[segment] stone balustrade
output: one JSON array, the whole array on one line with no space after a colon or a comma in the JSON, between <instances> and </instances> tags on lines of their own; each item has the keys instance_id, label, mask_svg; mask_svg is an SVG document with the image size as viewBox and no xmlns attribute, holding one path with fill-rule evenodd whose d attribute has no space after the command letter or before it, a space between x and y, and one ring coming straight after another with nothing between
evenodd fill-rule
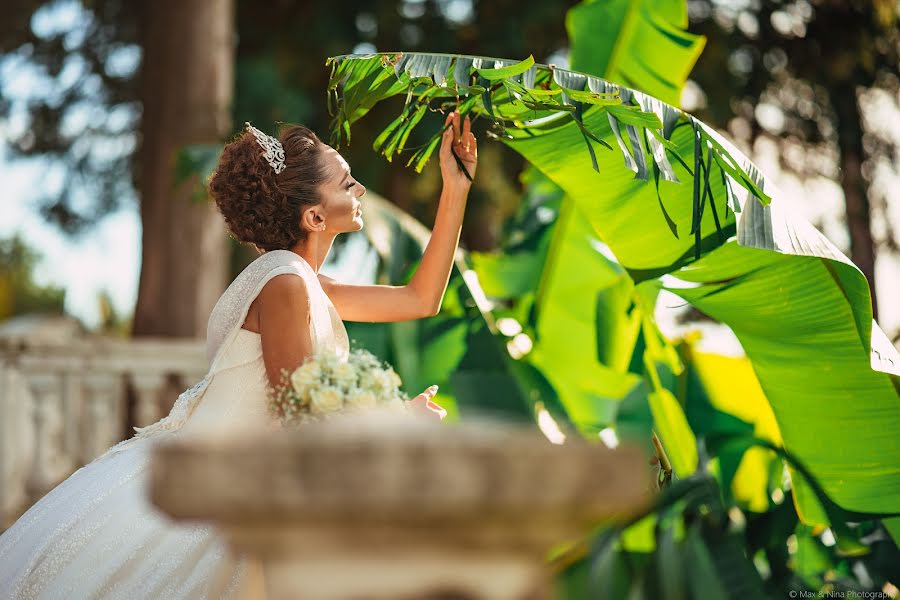
<instances>
[{"instance_id":1,"label":"stone balustrade","mask_svg":"<svg viewBox=\"0 0 900 600\"><path fill-rule=\"evenodd\" d=\"M323 423L303 425L299 431L249 433L240 437L165 441L153 449L149 484L152 503L178 520L206 520L220 528L235 552L247 557L260 577L248 597L269 599L347 600L355 597L375 600L450 599L519 600L551 598L550 578L543 565L547 552L557 543L578 540L600 522L624 520L646 507L651 499L646 457L638 450L622 447L612 450L576 437L559 446L550 443L535 427L483 421L441 424L401 416L373 413L345 416Z\"/></svg>"},{"instance_id":2,"label":"stone balustrade","mask_svg":"<svg viewBox=\"0 0 900 600\"><path fill-rule=\"evenodd\" d=\"M153 423L166 414L179 393L204 376L208 367L203 340L167 339L145 339L129 340L85 335L73 320L62 317L26 316L0 322L0 530L6 527L35 501L75 470L133 432L132 427Z\"/></svg>"}]
</instances>

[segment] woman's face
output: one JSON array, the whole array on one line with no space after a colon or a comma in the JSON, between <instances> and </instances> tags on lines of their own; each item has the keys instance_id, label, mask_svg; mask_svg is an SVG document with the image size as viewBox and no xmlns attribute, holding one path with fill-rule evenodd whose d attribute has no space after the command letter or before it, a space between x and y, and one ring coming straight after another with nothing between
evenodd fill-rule
<instances>
[{"instance_id":1,"label":"woman's face","mask_svg":"<svg viewBox=\"0 0 900 600\"><path fill-rule=\"evenodd\" d=\"M320 186L319 190L323 201L318 205L309 209L313 211L316 224L324 222L326 232L335 234L362 230L363 224L360 198L366 193L366 188L355 179L350 172L350 166L340 154L330 146L324 144L321 158L326 174L326 179Z\"/></svg>"}]
</instances>

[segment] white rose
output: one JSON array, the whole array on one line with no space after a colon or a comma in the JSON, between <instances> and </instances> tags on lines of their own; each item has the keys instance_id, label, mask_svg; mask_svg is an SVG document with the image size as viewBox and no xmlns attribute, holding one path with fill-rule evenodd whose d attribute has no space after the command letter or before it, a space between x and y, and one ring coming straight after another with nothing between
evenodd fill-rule
<instances>
[{"instance_id":1,"label":"white rose","mask_svg":"<svg viewBox=\"0 0 900 600\"><path fill-rule=\"evenodd\" d=\"M351 363L340 363L335 368L333 374L336 381L340 384L348 387L355 384L357 377L357 370Z\"/></svg>"},{"instance_id":2,"label":"white rose","mask_svg":"<svg viewBox=\"0 0 900 600\"><path fill-rule=\"evenodd\" d=\"M302 395L305 388L318 382L321 376L321 369L318 363L312 361L305 363L296 369L291 375L291 384L298 393Z\"/></svg>"},{"instance_id":3,"label":"white rose","mask_svg":"<svg viewBox=\"0 0 900 600\"><path fill-rule=\"evenodd\" d=\"M387 371L380 370L372 373L373 387L380 391L386 391L391 389L393 381Z\"/></svg>"},{"instance_id":4,"label":"white rose","mask_svg":"<svg viewBox=\"0 0 900 600\"><path fill-rule=\"evenodd\" d=\"M310 406L313 413L322 414L339 411L343 406L343 399L342 395L338 389L331 387L311 391L311 399Z\"/></svg>"},{"instance_id":5,"label":"white rose","mask_svg":"<svg viewBox=\"0 0 900 600\"><path fill-rule=\"evenodd\" d=\"M295 396L291 400L292 404L299 407L308 406L310 399L310 392L317 387L314 385L302 384L298 387L294 386Z\"/></svg>"},{"instance_id":6,"label":"white rose","mask_svg":"<svg viewBox=\"0 0 900 600\"><path fill-rule=\"evenodd\" d=\"M360 379L360 387L366 390L375 391L377 387L377 383L375 379L375 372L369 372L362 375Z\"/></svg>"},{"instance_id":7,"label":"white rose","mask_svg":"<svg viewBox=\"0 0 900 600\"><path fill-rule=\"evenodd\" d=\"M351 354L349 359L361 368L371 368L378 367L379 363L377 357L376 357L367 351L360 349L356 349Z\"/></svg>"},{"instance_id":8,"label":"white rose","mask_svg":"<svg viewBox=\"0 0 900 600\"><path fill-rule=\"evenodd\" d=\"M327 371L333 372L333 371L339 363L339 357L334 352L323 351L317 355L317 361L321 364L323 369Z\"/></svg>"},{"instance_id":9,"label":"white rose","mask_svg":"<svg viewBox=\"0 0 900 600\"><path fill-rule=\"evenodd\" d=\"M355 408L366 409L374 408L377 404L377 398L373 393L366 391L356 391L349 396L347 401L349 405Z\"/></svg>"}]
</instances>

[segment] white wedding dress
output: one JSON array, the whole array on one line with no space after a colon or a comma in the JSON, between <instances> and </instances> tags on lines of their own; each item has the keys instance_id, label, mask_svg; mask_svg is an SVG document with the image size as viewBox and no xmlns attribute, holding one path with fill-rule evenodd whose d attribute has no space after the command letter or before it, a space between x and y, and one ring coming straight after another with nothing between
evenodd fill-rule
<instances>
[{"instance_id":1,"label":"white wedding dress","mask_svg":"<svg viewBox=\"0 0 900 600\"><path fill-rule=\"evenodd\" d=\"M344 356L350 351L346 330L309 264L293 251L268 251L248 266L223 293L210 316L207 335L208 375L180 396L169 415L154 424L137 430L136 436L117 444L54 488L0 536L0 598L30 599L35 598L73 599L80 598L169 599L239 598L257 593L261 585L257 565L247 558L233 555L217 532L209 524L176 522L148 503L146 476L151 445L169 438L205 435L224 436L254 428L279 426L268 418L266 407L266 376L259 334L241 328L251 303L270 278L287 273L302 276L310 295L313 337L317 348L331 348Z\"/></svg>"}]
</instances>

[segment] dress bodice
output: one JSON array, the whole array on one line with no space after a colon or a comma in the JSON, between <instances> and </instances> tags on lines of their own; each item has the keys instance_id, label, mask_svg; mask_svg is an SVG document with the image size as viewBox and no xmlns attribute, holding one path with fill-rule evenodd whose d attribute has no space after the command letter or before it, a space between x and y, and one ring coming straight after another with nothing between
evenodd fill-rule
<instances>
[{"instance_id":1,"label":"dress bodice","mask_svg":"<svg viewBox=\"0 0 900 600\"><path fill-rule=\"evenodd\" d=\"M218 366L198 405L182 428L178 431L178 435L239 433L275 426L267 415L267 398L268 380L263 357L260 334L240 327L223 351ZM316 336L316 350L323 345L334 348L339 354L349 354L349 344L346 330L335 309L329 302L329 316L331 320L333 334L327 340Z\"/></svg>"},{"instance_id":2,"label":"dress bodice","mask_svg":"<svg viewBox=\"0 0 900 600\"><path fill-rule=\"evenodd\" d=\"M263 428L268 426L266 407L266 389L267 379L259 334L241 328L223 350L220 367L213 375L198 404L185 423L177 432L179 436L207 432L218 435L237 431Z\"/></svg>"},{"instance_id":3,"label":"dress bodice","mask_svg":"<svg viewBox=\"0 0 900 600\"><path fill-rule=\"evenodd\" d=\"M93 461L102 462L148 438L154 438L165 433L178 435L202 431L214 433L238 428L242 430L257 426L274 426L268 421L266 404L268 385L259 335L242 328L251 304L269 280L281 274L292 274L303 278L309 295L311 331L315 350L330 349L344 357L349 356L349 342L346 330L333 304L325 293L313 268L299 254L286 250L275 250L264 253L244 269L219 298L210 316L207 334L207 353L211 366L205 377L180 395L167 416L148 426L135 428L136 435L118 443Z\"/></svg>"},{"instance_id":4,"label":"dress bodice","mask_svg":"<svg viewBox=\"0 0 900 600\"><path fill-rule=\"evenodd\" d=\"M239 326L227 336L218 351L208 376L210 380L200 400L178 433L184 435L207 432L217 435L230 432L237 432L274 426L267 415L267 399L268 381L263 356L260 334ZM293 262L306 282L310 298L312 332L316 351L326 347L343 356L349 355L349 339L345 328L333 304L323 290L315 273L303 259L294 253L286 257ZM250 298L245 298L240 320L241 325L252 302L259 290ZM217 312L214 308L210 326L211 331ZM265 277L262 285L270 279Z\"/></svg>"}]
</instances>

